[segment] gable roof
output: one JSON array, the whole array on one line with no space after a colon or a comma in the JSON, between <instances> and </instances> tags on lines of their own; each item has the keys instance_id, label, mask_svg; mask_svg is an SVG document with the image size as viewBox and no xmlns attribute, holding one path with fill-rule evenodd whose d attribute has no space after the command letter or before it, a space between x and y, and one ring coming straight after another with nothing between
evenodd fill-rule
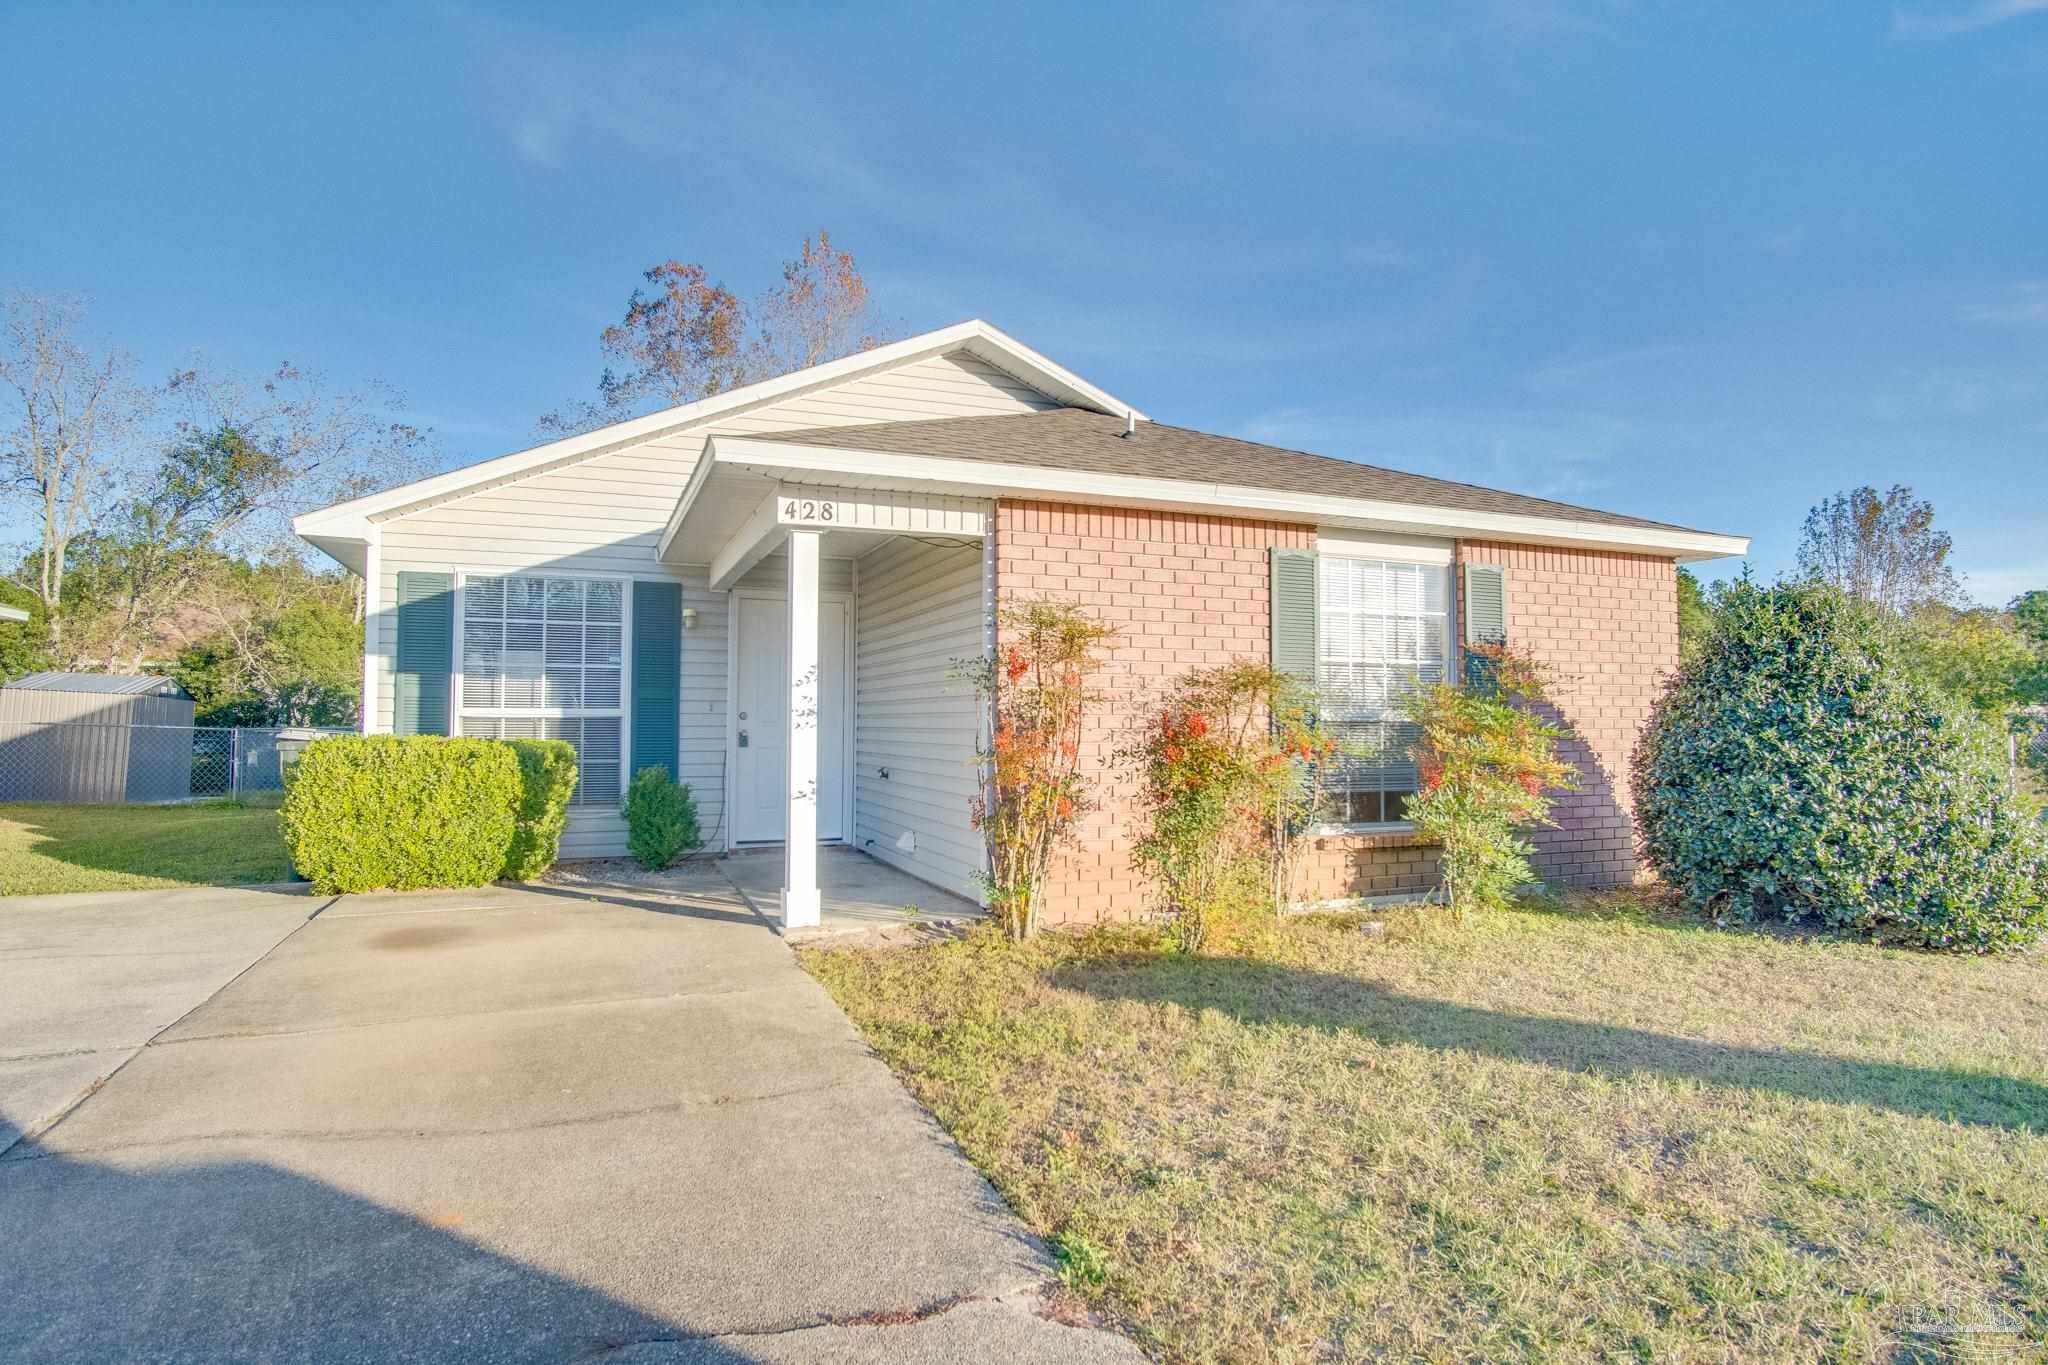
<instances>
[{"instance_id":1,"label":"gable roof","mask_svg":"<svg viewBox=\"0 0 2048 1365\"><path fill-rule=\"evenodd\" d=\"M292 528L303 538L357 572L364 571L364 548L374 525L420 507L568 465L704 423L940 355L966 351L1060 402L1080 409L1144 419L1145 414L984 321L973 319L668 409L454 470L295 517Z\"/></svg>"},{"instance_id":2,"label":"gable roof","mask_svg":"<svg viewBox=\"0 0 2048 1365\"><path fill-rule=\"evenodd\" d=\"M1128 438L1122 418L1071 408L1028 414L957 418L778 432L768 439L780 444L880 451L1013 465L1032 465L1090 473L1211 482L1222 485L1647 530L1705 534L1692 528L1273 446L1155 422L1140 422Z\"/></svg>"}]
</instances>

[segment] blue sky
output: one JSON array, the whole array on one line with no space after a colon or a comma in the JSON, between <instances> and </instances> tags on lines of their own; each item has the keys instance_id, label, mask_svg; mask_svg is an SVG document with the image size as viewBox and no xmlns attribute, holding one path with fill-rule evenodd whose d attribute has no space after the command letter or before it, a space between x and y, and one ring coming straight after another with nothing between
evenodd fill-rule
<instances>
[{"instance_id":1,"label":"blue sky","mask_svg":"<svg viewBox=\"0 0 2048 1365\"><path fill-rule=\"evenodd\" d=\"M1459 5L1152 7L1110 18L1098 6L592 7L273 7L11 6L0 94L0 286L86 295L95 326L159 373L192 348L251 369L289 358L345 382L390 381L456 464L526 446L539 412L590 392L600 365L596 339L648 264L681 257L751 294L821 224L859 255L881 314L901 332L984 316L1163 420L1753 536L1761 572L1787 567L1805 508L1838 487L1904 481L1934 500L1978 596L1999 602L2048 572L2048 0L1658 5L1498 0Z\"/></svg>"}]
</instances>

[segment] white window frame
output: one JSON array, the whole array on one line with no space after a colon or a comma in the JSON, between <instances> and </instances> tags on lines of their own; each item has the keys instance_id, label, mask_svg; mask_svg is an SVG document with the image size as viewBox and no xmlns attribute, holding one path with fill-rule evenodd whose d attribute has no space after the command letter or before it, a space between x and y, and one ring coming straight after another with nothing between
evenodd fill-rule
<instances>
[{"instance_id":1,"label":"white window frame","mask_svg":"<svg viewBox=\"0 0 2048 1365\"><path fill-rule=\"evenodd\" d=\"M1354 532L1324 533L1318 536L1316 591L1317 597L1318 639L1316 654L1317 684L1320 688L1322 659L1321 629L1324 563L1334 559L1421 566L1442 571L1446 577L1446 604L1444 613L1446 682L1456 680L1458 665L1458 589L1454 543L1407 536L1390 537ZM1327 836L1412 833L1415 827L1410 820L1359 822L1330 820L1311 827L1310 834Z\"/></svg>"},{"instance_id":2,"label":"white window frame","mask_svg":"<svg viewBox=\"0 0 2048 1365\"><path fill-rule=\"evenodd\" d=\"M631 780L632 646L633 575L554 570L545 568L452 568L454 600L454 642L450 684L451 732L461 735L464 714L493 719L558 719L618 716L620 729L619 790L608 802L571 803L570 811L615 809ZM462 704L465 662L466 582L471 577L528 577L614 583L621 589L621 650L619 703L617 709L579 707L465 708Z\"/></svg>"}]
</instances>

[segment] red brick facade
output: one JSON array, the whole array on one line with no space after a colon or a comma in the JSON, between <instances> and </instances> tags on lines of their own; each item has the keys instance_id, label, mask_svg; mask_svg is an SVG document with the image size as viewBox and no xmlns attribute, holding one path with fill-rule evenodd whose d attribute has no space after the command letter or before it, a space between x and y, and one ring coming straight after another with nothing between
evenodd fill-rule
<instances>
[{"instance_id":1,"label":"red brick facade","mask_svg":"<svg viewBox=\"0 0 2048 1365\"><path fill-rule=\"evenodd\" d=\"M1130 720L1149 712L1170 678L1186 668L1269 654L1270 549L1315 547L1315 527L1250 519L1005 500L998 505L995 530L996 588L1002 600L1056 597L1077 601L1120 632L1099 685L1108 698L1091 719L1084 743L1084 766L1096 780L1098 801L1083 821L1075 847L1058 858L1044 908L1049 921L1126 920L1151 908L1148 890L1129 861L1135 828L1128 793L1111 758ZM1460 556L1508 568L1510 634L1573 677L1558 705L1583 737L1575 749L1588 769L1584 789L1560 803L1561 829L1538 836L1543 875L1571 885L1611 883L1630 877L1632 839L1625 810L1625 762L1653 694L1657 673L1676 664L1676 582L1670 560L1474 543L1460 546ZM1318 900L1424 892L1438 883L1433 851L1405 833L1319 838L1308 862L1306 894Z\"/></svg>"},{"instance_id":2,"label":"red brick facade","mask_svg":"<svg viewBox=\"0 0 2048 1365\"><path fill-rule=\"evenodd\" d=\"M1665 557L1468 541L1458 544L1458 563L1496 564L1506 568L1508 638L1552 667L1552 698L1570 732L1564 752L1579 770L1580 789L1559 796L1553 808L1557 827L1534 832L1538 870L1553 886L1596 887L1627 883L1637 874L1628 774L1630 754L1654 702L1661 678L1676 670L1679 658L1675 561Z\"/></svg>"}]
</instances>

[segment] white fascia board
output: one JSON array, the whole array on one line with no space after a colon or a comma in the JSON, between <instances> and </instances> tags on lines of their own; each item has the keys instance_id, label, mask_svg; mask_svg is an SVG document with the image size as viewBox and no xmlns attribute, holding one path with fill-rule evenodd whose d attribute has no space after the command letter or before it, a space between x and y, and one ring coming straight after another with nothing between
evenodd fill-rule
<instances>
[{"instance_id":1,"label":"white fascia board","mask_svg":"<svg viewBox=\"0 0 2048 1365\"><path fill-rule=\"evenodd\" d=\"M13 622L25 622L31 619L27 611L9 606L0 605L0 621Z\"/></svg>"},{"instance_id":2,"label":"white fascia board","mask_svg":"<svg viewBox=\"0 0 2048 1365\"><path fill-rule=\"evenodd\" d=\"M710 568L708 588L713 592L725 592L781 543L783 530L776 515L776 494L771 491L756 507L745 523L730 537L713 558Z\"/></svg>"},{"instance_id":3,"label":"white fascia board","mask_svg":"<svg viewBox=\"0 0 2048 1365\"><path fill-rule=\"evenodd\" d=\"M293 520L293 529L304 538L364 539L371 521L430 502L657 437L728 414L963 348L1069 405L1146 420L1146 415L980 319L974 319L652 414L622 422L304 514Z\"/></svg>"},{"instance_id":4,"label":"white fascia board","mask_svg":"<svg viewBox=\"0 0 2048 1365\"><path fill-rule=\"evenodd\" d=\"M1422 535L1597 547L1695 560L1747 554L1749 538L1683 530L1670 530L1329 496L1214 483L787 443L762 438L715 436L707 443L704 464L755 466L761 473L814 474L930 483L967 496L1040 495L1209 512L1222 508L1305 522ZM679 502L676 523L687 507Z\"/></svg>"}]
</instances>

